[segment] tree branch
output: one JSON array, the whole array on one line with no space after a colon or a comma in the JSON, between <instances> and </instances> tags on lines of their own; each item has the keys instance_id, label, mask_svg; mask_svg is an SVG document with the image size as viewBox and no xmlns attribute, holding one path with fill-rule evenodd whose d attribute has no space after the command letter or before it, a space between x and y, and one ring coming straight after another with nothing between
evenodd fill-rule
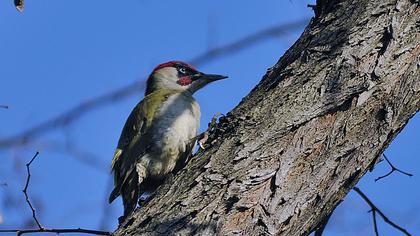
<instances>
[{"instance_id":1,"label":"tree branch","mask_svg":"<svg viewBox=\"0 0 420 236\"><path fill-rule=\"evenodd\" d=\"M31 233L38 233L42 232L51 233L82 233L86 234L105 235L111 235L110 232L104 231L95 230L91 230L79 228L71 229L73 228L46 228L42 226L36 215L36 211L31 202L29 198L28 191L31 175L30 166L39 154L38 150L30 161L26 163L27 175L25 186L23 190L25 197L26 201L32 212L32 217L37 225L39 229L0 229L0 233L16 233L17 235L21 235Z\"/></svg>"},{"instance_id":2,"label":"tree branch","mask_svg":"<svg viewBox=\"0 0 420 236\"><path fill-rule=\"evenodd\" d=\"M372 213L374 226L375 234L378 236L378 231L376 217L376 213L378 213L386 223L390 225L403 233L408 236L411 236L411 234L406 230L400 226L390 220L389 219L381 210L376 207L372 202L358 187L353 187L354 191L358 193L363 199L371 208L371 210L370 210Z\"/></svg>"},{"instance_id":3,"label":"tree branch","mask_svg":"<svg viewBox=\"0 0 420 236\"><path fill-rule=\"evenodd\" d=\"M372 214L373 219L374 231L376 236L379 236L379 233L377 225L376 216L376 211L370 210L370 211Z\"/></svg>"},{"instance_id":4,"label":"tree branch","mask_svg":"<svg viewBox=\"0 0 420 236\"><path fill-rule=\"evenodd\" d=\"M330 212L331 213L327 215L322 221L319 226L315 231L314 236L322 236L325 229L334 211L334 210Z\"/></svg>"},{"instance_id":5,"label":"tree branch","mask_svg":"<svg viewBox=\"0 0 420 236\"><path fill-rule=\"evenodd\" d=\"M390 175L395 171L399 172L410 177L411 177L414 175L407 172L401 170L397 168L392 164L384 153L383 154L384 158L391 168L391 170L386 174L375 179L375 182L380 180L381 179L382 179Z\"/></svg>"},{"instance_id":6,"label":"tree branch","mask_svg":"<svg viewBox=\"0 0 420 236\"><path fill-rule=\"evenodd\" d=\"M419 73L417 59L420 52L420 46L412 43L420 40L420 34L415 30L419 17L417 4L406 0L397 0L392 4L379 1L342 1L317 1L321 10L318 18L312 20L299 39L264 76L260 83L230 112L220 119L215 131L210 132L205 151L200 152L181 170L163 183L148 202L134 212L114 235L148 235L152 232L186 235L285 235L292 236L307 235L322 226L322 222L368 170L372 164L420 108L420 89ZM393 34L397 36L390 39L385 30L390 24L393 28Z\"/></svg>"},{"instance_id":7,"label":"tree branch","mask_svg":"<svg viewBox=\"0 0 420 236\"><path fill-rule=\"evenodd\" d=\"M7 109L10 107L6 105L1 105L0 103L0 108Z\"/></svg>"},{"instance_id":8,"label":"tree branch","mask_svg":"<svg viewBox=\"0 0 420 236\"><path fill-rule=\"evenodd\" d=\"M234 42L223 45L209 50L201 55L199 55L187 61L192 64L195 65L201 65L209 62L216 59L227 55L231 55L251 46L268 39L277 36L286 34L288 31L305 27L309 21L309 19L301 19L301 20L293 22L283 24L268 28L254 33L244 37Z\"/></svg>"},{"instance_id":9,"label":"tree branch","mask_svg":"<svg viewBox=\"0 0 420 236\"><path fill-rule=\"evenodd\" d=\"M25 196L26 201L32 212L32 216L38 227L38 228L42 230L43 228L40 223L36 216L36 212L34 208L29 199L28 192L27 192L31 176L30 167L31 164L39 154L39 152L37 151L30 161L26 164L27 173L27 177L24 189L23 188L23 192Z\"/></svg>"},{"instance_id":10,"label":"tree branch","mask_svg":"<svg viewBox=\"0 0 420 236\"><path fill-rule=\"evenodd\" d=\"M81 233L85 234L102 235L111 235L111 233L110 232L94 230L91 230L79 228L72 229L62 228L56 228L58 229L52 228L43 228L41 229L20 229L0 230L0 233L15 233L18 235L20 235L32 233L58 233L56 234L65 233Z\"/></svg>"},{"instance_id":11,"label":"tree branch","mask_svg":"<svg viewBox=\"0 0 420 236\"><path fill-rule=\"evenodd\" d=\"M0 141L0 148L8 148L12 147L26 144L30 141L35 137L49 131L57 128L66 126L71 123L78 119L86 113L98 108L111 102L117 101L127 97L137 92L143 88L143 81L137 81L128 85L116 90L106 94L102 95L90 100L83 102L71 109L51 119L45 121L33 127L26 130L15 136L1 140Z\"/></svg>"}]
</instances>

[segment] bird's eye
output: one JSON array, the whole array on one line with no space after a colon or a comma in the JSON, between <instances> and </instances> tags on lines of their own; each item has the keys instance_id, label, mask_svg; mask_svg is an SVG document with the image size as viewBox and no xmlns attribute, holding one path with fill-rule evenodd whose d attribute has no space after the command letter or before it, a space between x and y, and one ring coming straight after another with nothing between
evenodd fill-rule
<instances>
[{"instance_id":1,"label":"bird's eye","mask_svg":"<svg viewBox=\"0 0 420 236\"><path fill-rule=\"evenodd\" d=\"M184 68L180 68L179 71L180 72L184 74L186 73L186 69Z\"/></svg>"}]
</instances>

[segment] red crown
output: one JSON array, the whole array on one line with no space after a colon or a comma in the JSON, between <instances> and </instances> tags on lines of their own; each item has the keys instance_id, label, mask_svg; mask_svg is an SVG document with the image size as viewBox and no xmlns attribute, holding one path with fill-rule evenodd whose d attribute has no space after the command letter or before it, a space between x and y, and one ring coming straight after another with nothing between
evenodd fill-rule
<instances>
[{"instance_id":1,"label":"red crown","mask_svg":"<svg viewBox=\"0 0 420 236\"><path fill-rule=\"evenodd\" d=\"M184 66L190 68L194 70L197 70L194 67L184 62L180 61L171 61L167 62L160 64L154 68L152 73L160 69L167 67L175 67L177 65Z\"/></svg>"}]
</instances>

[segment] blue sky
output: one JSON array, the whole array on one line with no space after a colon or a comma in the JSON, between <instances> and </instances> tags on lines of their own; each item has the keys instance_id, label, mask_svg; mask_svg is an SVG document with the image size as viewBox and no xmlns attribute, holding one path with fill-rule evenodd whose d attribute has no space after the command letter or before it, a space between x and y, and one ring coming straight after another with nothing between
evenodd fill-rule
<instances>
[{"instance_id":1,"label":"blue sky","mask_svg":"<svg viewBox=\"0 0 420 236\"><path fill-rule=\"evenodd\" d=\"M155 65L171 59L188 60L208 50L234 41L248 35L276 25L309 18L314 14L306 6L310 1L299 0L285 1L195 1L191 0L173 1L128 0L123 2L98 0L90 1L73 0L69 1L27 1L24 13L20 14L15 11L11 1L0 1L0 103L11 106L8 110L0 109L0 139L11 136L59 114L76 105L139 80L145 79ZM26 178L25 164L38 149L41 153L32 166L33 175L29 190L42 224L49 227L80 227L113 230L122 211L121 201L109 205L104 204L109 192L110 175L108 167L122 127L131 109L143 97L143 90L139 89L138 93L125 99L96 109L70 125L38 137L36 143L23 147L0 150L0 184L6 182L7 186L0 186L0 213L3 219L0 229L21 227L31 221L30 212L25 204L22 189ZM202 109L202 127L206 126L211 117L218 112L226 113L239 103L242 98L257 84L262 76L296 40L302 31L302 27L263 41L234 54L228 55L198 66L203 72L226 74L231 78L210 85L196 95ZM386 173L390 167L383 161L372 173L367 174L358 185L390 218L414 234L420 233L420 192L418 187L420 168L418 156L420 118L417 114L385 152L396 166L415 175L410 178L396 173L385 179L375 183L375 178ZM368 207L356 193L351 192L337 209L326 229L325 235L374 235ZM75 147L97 163L95 168L63 150L51 147L52 142L65 146ZM391 226L379 223L380 235L399 235ZM108 219L103 221L104 209Z\"/></svg>"}]
</instances>

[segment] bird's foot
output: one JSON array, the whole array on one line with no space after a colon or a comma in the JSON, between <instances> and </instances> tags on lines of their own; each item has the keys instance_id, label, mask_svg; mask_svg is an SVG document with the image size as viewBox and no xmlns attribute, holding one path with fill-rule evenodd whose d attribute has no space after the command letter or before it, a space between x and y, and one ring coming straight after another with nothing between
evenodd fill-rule
<instances>
[{"instance_id":1,"label":"bird's foot","mask_svg":"<svg viewBox=\"0 0 420 236\"><path fill-rule=\"evenodd\" d=\"M209 135L209 133L210 132L206 131L204 132L198 136L198 140L197 142L201 150L202 148L204 151L205 147L204 145L208 139Z\"/></svg>"},{"instance_id":2,"label":"bird's foot","mask_svg":"<svg viewBox=\"0 0 420 236\"><path fill-rule=\"evenodd\" d=\"M127 218L124 214L122 217L121 215L118 219L119 226L120 225L122 225L126 219Z\"/></svg>"},{"instance_id":3,"label":"bird's foot","mask_svg":"<svg viewBox=\"0 0 420 236\"><path fill-rule=\"evenodd\" d=\"M150 200L153 194L154 193L148 192L144 192L139 198L138 203L141 208L146 202Z\"/></svg>"},{"instance_id":4,"label":"bird's foot","mask_svg":"<svg viewBox=\"0 0 420 236\"><path fill-rule=\"evenodd\" d=\"M125 228L134 223L135 218L133 217L129 217L125 215L124 215L120 217L119 216L118 221L119 223L118 228Z\"/></svg>"}]
</instances>

